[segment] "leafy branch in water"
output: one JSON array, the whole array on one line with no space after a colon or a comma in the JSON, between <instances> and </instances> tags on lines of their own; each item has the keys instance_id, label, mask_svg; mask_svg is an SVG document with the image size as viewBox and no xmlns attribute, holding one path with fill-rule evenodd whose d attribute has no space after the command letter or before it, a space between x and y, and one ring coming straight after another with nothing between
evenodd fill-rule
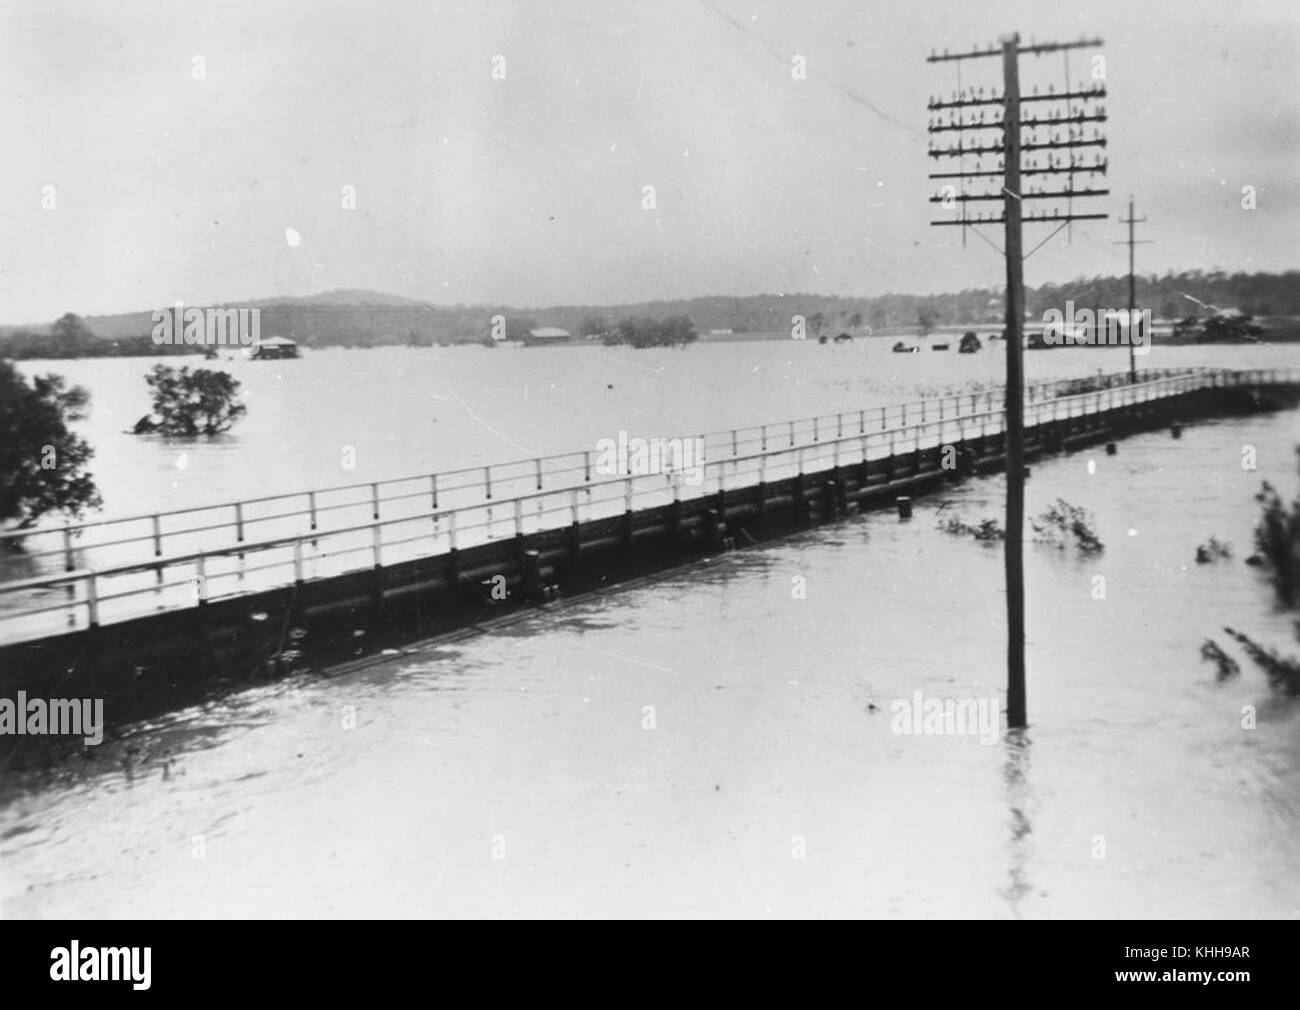
<instances>
[{"instance_id":1,"label":"leafy branch in water","mask_svg":"<svg viewBox=\"0 0 1300 1010\"><path fill-rule=\"evenodd\" d=\"M1090 555L1101 554L1105 549L1093 527L1094 522L1090 512L1058 498L1052 506L1030 521L1030 525L1037 535L1036 542L1054 545L1063 550L1071 541L1081 554Z\"/></svg>"},{"instance_id":2,"label":"leafy branch in water","mask_svg":"<svg viewBox=\"0 0 1300 1010\"><path fill-rule=\"evenodd\" d=\"M1240 664L1211 639L1207 639L1203 644L1201 650L1202 659L1214 662L1217 668L1217 681L1223 682L1239 675L1240 671Z\"/></svg>"},{"instance_id":3,"label":"leafy branch in water","mask_svg":"<svg viewBox=\"0 0 1300 1010\"><path fill-rule=\"evenodd\" d=\"M1300 658L1283 656L1275 650L1264 647L1243 633L1225 627L1224 631L1241 645L1250 659L1263 670L1272 690L1292 696L1300 696ZM1296 630L1300 633L1300 623Z\"/></svg>"},{"instance_id":4,"label":"leafy branch in water","mask_svg":"<svg viewBox=\"0 0 1300 1010\"><path fill-rule=\"evenodd\" d=\"M1212 535L1206 543L1198 546L1196 550L1196 563L1201 564L1206 564L1218 559L1227 559L1232 557L1231 548L1227 543L1220 541Z\"/></svg>"},{"instance_id":5,"label":"leafy branch in water","mask_svg":"<svg viewBox=\"0 0 1300 1010\"><path fill-rule=\"evenodd\" d=\"M968 524L958 517L953 516L941 521L938 526L941 531L958 535L969 535L978 540L988 542L1003 540L1005 536L1005 531L994 518L985 518L975 525Z\"/></svg>"}]
</instances>

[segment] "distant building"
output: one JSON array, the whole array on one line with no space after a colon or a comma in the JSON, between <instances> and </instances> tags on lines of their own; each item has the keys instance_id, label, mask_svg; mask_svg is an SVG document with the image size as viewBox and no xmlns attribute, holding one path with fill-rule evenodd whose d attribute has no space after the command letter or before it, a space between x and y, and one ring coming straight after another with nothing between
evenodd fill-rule
<instances>
[{"instance_id":1,"label":"distant building","mask_svg":"<svg viewBox=\"0 0 1300 1010\"><path fill-rule=\"evenodd\" d=\"M526 346L546 346L567 343L572 341L572 334L565 329L554 327L539 327L529 331L528 336L523 340Z\"/></svg>"},{"instance_id":2,"label":"distant building","mask_svg":"<svg viewBox=\"0 0 1300 1010\"><path fill-rule=\"evenodd\" d=\"M289 339L278 336L272 336L257 343L247 349L248 358L255 360L290 359L299 358L299 349L297 343Z\"/></svg>"}]
</instances>

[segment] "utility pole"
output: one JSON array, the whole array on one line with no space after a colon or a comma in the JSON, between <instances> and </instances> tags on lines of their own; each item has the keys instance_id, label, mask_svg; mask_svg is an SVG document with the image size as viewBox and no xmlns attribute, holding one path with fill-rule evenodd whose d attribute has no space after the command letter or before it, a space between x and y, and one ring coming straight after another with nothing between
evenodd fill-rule
<instances>
[{"instance_id":1,"label":"utility pole","mask_svg":"<svg viewBox=\"0 0 1300 1010\"><path fill-rule=\"evenodd\" d=\"M1109 215L1074 213L1074 198L1107 195L1108 190L1074 186L1075 175L1105 174L1106 163L1101 153L1082 161L1072 149L1107 146L1095 128L1086 136L1087 124L1106 121L1105 111L1089 104L1105 97L1104 84L1075 88L1067 78L1063 91L1021 96L1018 57L1101 46L1100 39L1022 47L1017 32L1001 38L1001 46L955 54L932 54L926 62L962 61L1002 55L1003 94L959 86L952 100L930 99L929 110L940 115L930 123L929 133L959 132L957 146L930 147L929 156L938 159L957 159L957 170L931 173L930 179L957 179L959 184L945 183L931 202L961 213L959 218L933 221L932 225L969 227L992 244L977 228L982 224L1004 224L1006 269L1006 380L1004 430L1007 494L1004 556L1007 604L1007 721L1010 729L1027 727L1023 552L1024 523L1023 370L1025 296L1023 280L1023 222L1062 222L1045 242L1075 219L1104 219ZM1067 175L1066 187L1023 189L1023 179ZM1002 179L1001 192L966 192L966 179ZM968 214L967 204L982 201L1002 203L1002 216ZM1037 199L1059 201L1053 210L1024 215L1023 202ZM1045 114L1022 120L1021 105L1026 101L1050 103ZM1032 155L1029 166L1022 165L1023 152L1052 152ZM989 117L990 107L1001 109L1001 120ZM1002 165L989 166L987 158L1000 155ZM968 116L963 110L981 107L984 112ZM1000 141L989 137L992 130L1000 130ZM1057 150L1067 150L1064 166ZM977 159L968 172L966 158ZM967 146L967 133L976 134Z\"/></svg>"},{"instance_id":2,"label":"utility pole","mask_svg":"<svg viewBox=\"0 0 1300 1010\"><path fill-rule=\"evenodd\" d=\"M1135 224L1145 222L1147 218L1136 219L1134 215L1134 199L1130 196L1128 212L1128 219L1120 218L1120 222L1128 224L1129 270L1129 289L1127 322L1130 369L1130 382L1137 382L1133 335L1134 317L1136 310L1135 244L1149 244L1149 242L1135 242L1134 229ZM1150 340L1149 332L1145 339Z\"/></svg>"},{"instance_id":3,"label":"utility pole","mask_svg":"<svg viewBox=\"0 0 1300 1010\"><path fill-rule=\"evenodd\" d=\"M1007 339L1006 344L1005 440L1007 484L1006 529L1004 556L1008 626L1008 677L1006 705L1008 725L1013 728L1027 725L1027 701L1026 697L1023 548L1024 502L1023 421L1023 335L1024 302L1021 200L1019 58L1017 33L1003 38L1004 114L1003 144L1005 169L1004 192Z\"/></svg>"}]
</instances>

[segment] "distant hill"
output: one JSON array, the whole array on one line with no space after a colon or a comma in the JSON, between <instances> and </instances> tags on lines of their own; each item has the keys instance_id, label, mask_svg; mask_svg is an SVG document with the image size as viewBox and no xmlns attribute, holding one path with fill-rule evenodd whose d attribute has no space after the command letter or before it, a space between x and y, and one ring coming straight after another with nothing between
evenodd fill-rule
<instances>
[{"instance_id":1,"label":"distant hill","mask_svg":"<svg viewBox=\"0 0 1300 1010\"><path fill-rule=\"evenodd\" d=\"M599 306L562 305L540 308L476 305L441 306L407 297L366 290L338 290L302 297L275 297L224 303L229 307L258 307L261 311L261 334L286 336L308 346L459 343L486 340L494 315L504 315L513 327L557 326L579 334L632 315L656 318L687 314L701 334L717 328L739 334L788 330L795 313L810 319L819 312L831 332L862 325L878 330L914 326L922 309L931 314L934 325L1000 325L1003 315L1001 290L989 287L937 295L887 294L868 298L802 294L763 294L740 296L704 296L688 299ZM1158 318L1180 318L1198 311L1200 304L1239 309L1257 316L1300 316L1300 270L1271 275L1193 271L1138 278L1137 300ZM1083 278L1027 289L1027 308L1033 317L1073 299L1077 307L1121 308L1127 304L1127 276ZM84 317L93 334L110 340L149 336L153 326L151 309L125 314ZM0 333L41 334L49 327L0 327Z\"/></svg>"}]
</instances>

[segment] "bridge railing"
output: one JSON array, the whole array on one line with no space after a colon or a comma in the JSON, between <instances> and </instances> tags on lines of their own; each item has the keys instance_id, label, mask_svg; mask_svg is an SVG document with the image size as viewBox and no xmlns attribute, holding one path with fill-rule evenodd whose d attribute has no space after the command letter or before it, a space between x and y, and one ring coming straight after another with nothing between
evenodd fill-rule
<instances>
[{"instance_id":1,"label":"bridge railing","mask_svg":"<svg viewBox=\"0 0 1300 1010\"><path fill-rule=\"evenodd\" d=\"M35 567L58 563L67 571L94 565L100 567L185 555L207 549L351 527L388 518L418 517L427 513L504 500L529 492L589 485L602 472L602 451L591 449L386 480L355 483L133 515L0 533L0 549L21 541L25 560ZM969 393L943 395L912 402L688 436L705 459L733 458L752 451L819 443L846 435L906 428L915 423L999 410L1005 405L1001 388ZM1111 386L1129 382L1126 374L1030 384L1026 390L1026 403L1055 399L1082 382ZM1140 372L1139 379L1145 381L1187 372Z\"/></svg>"},{"instance_id":2,"label":"bridge railing","mask_svg":"<svg viewBox=\"0 0 1300 1010\"><path fill-rule=\"evenodd\" d=\"M912 423L892 426L845 425L855 414L830 415L836 426L796 426L794 443L772 436L772 424L743 439L737 429L734 451L678 472L605 474L596 470L568 486L531 488L510 497L433 506L431 493L419 492L419 507L407 514L370 515L327 529L293 529L230 545L201 545L191 550L103 565L80 566L63 573L0 584L0 641L31 638L359 570L369 569L586 521L827 469L1002 433L1004 418L1000 397L992 408L971 410L968 393L949 411L933 406ZM1050 398L1036 397L1025 409L1025 427L1181 394L1209 386L1266 383L1274 373L1183 372L1123 385L1102 383L1095 390ZM991 401L981 392L977 408Z\"/></svg>"}]
</instances>

